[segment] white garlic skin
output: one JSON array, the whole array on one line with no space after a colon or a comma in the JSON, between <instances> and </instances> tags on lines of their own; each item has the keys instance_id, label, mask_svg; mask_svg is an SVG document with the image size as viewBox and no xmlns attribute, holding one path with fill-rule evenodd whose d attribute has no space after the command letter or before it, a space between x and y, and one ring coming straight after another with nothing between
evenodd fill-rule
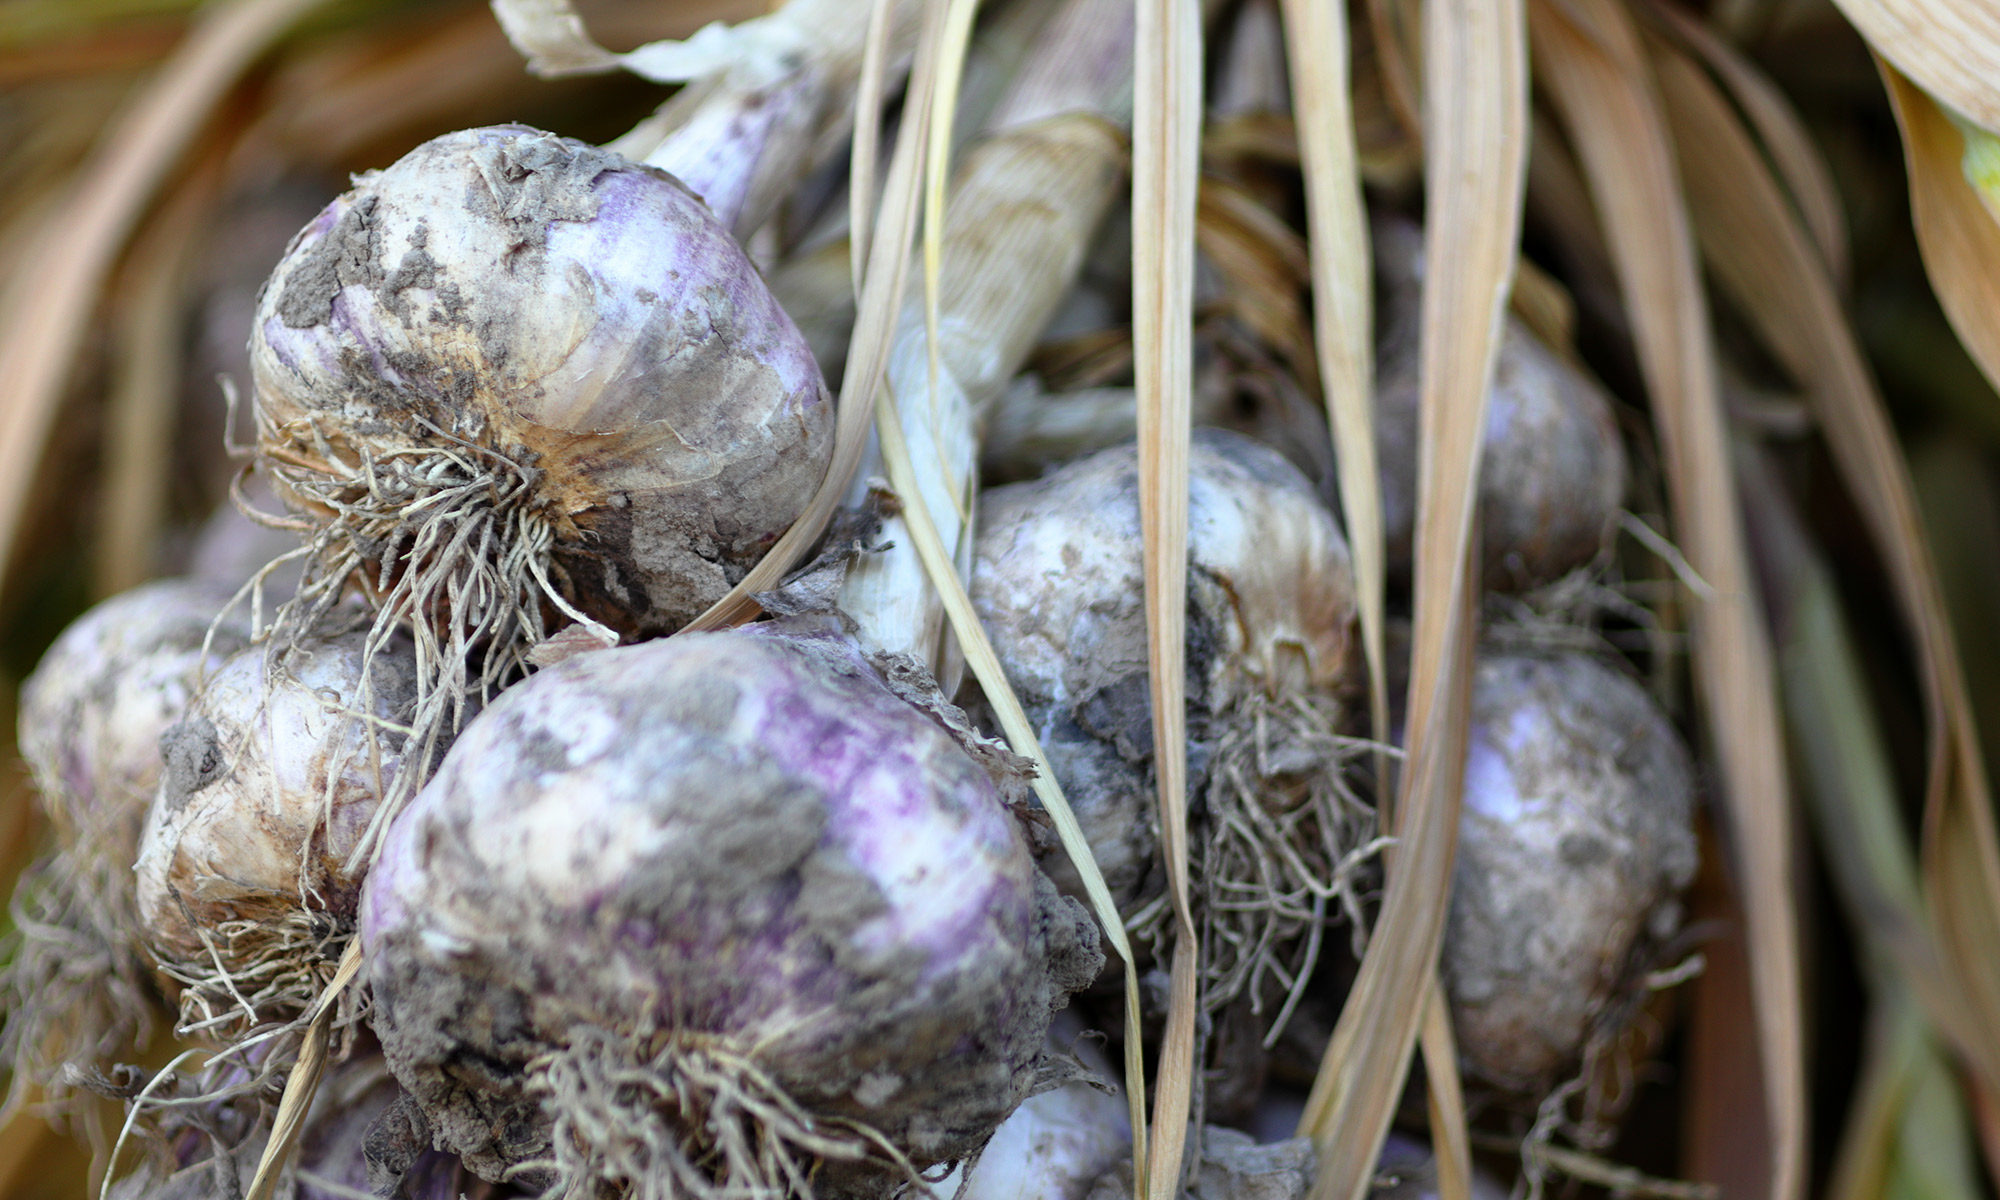
<instances>
[{"instance_id":1,"label":"white garlic skin","mask_svg":"<svg viewBox=\"0 0 2000 1200\"><path fill-rule=\"evenodd\" d=\"M62 844L129 865L136 851L139 830L161 771L160 736L183 715L199 674L219 667L224 658L248 643L247 621L240 610L217 623L235 588L212 581L176 578L150 582L102 602L71 624L48 650L21 690L18 739ZM202 651L212 625L216 628L208 653Z\"/></svg>"},{"instance_id":2,"label":"white garlic skin","mask_svg":"<svg viewBox=\"0 0 2000 1200\"><path fill-rule=\"evenodd\" d=\"M1140 883L1154 856L1153 801L1148 775L1152 744L1136 450L1128 445L1106 450L1032 482L991 489L983 495L971 594L976 609L1076 812L1113 894L1123 896ZM1275 693L1334 687L1345 678L1352 647L1355 602L1349 551L1338 525L1303 476L1276 452L1231 432L1197 430L1190 457L1188 696L1191 711L1214 712L1253 688ZM1079 886L1065 857L1044 864L1065 891Z\"/></svg>"},{"instance_id":3,"label":"white garlic skin","mask_svg":"<svg viewBox=\"0 0 2000 1200\"><path fill-rule=\"evenodd\" d=\"M422 144L387 169L364 176L299 234L260 297L251 355L262 451L268 462L318 454L315 430L350 468L367 452L462 450L455 438L539 471L535 504L556 535L555 557L586 613L625 633L669 632L719 598L793 521L821 480L831 453L832 402L807 344L727 230L674 178L596 147L515 125L455 132ZM312 512L295 490L286 501Z\"/></svg>"},{"instance_id":4,"label":"white garlic skin","mask_svg":"<svg viewBox=\"0 0 2000 1200\"><path fill-rule=\"evenodd\" d=\"M1462 1062L1471 1075L1512 1092L1538 1095L1574 1066L1595 1021L1630 981L1635 950L1672 936L1680 920L1678 897L1697 869L1694 775L1688 751L1665 714L1636 682L1587 654L1488 654L1476 666L1458 856L1441 960Z\"/></svg>"},{"instance_id":5,"label":"white garlic skin","mask_svg":"<svg viewBox=\"0 0 2000 1200\"><path fill-rule=\"evenodd\" d=\"M1079 1078L1028 1098L997 1128L969 1170L957 1169L937 1185L936 1195L956 1195L958 1200L1083 1200L1095 1181L1131 1153L1130 1110L1122 1093L1104 1083L1117 1077L1111 1063L1094 1043L1079 1039L1084 1025L1070 1013L1062 1013L1051 1024L1049 1043L1052 1052L1072 1054L1092 1078Z\"/></svg>"},{"instance_id":6,"label":"white garlic skin","mask_svg":"<svg viewBox=\"0 0 2000 1200\"><path fill-rule=\"evenodd\" d=\"M199 960L204 952L200 931L232 919L277 920L311 902L336 918L352 918L359 900L360 874L345 868L387 785L404 766L400 738L385 731L371 741L368 724L352 711L361 705L365 635L353 633L307 642L291 655L263 645L244 650L224 663L161 742L167 762L146 824L137 864L139 913L157 952L167 959ZM406 722L415 661L407 640L397 639L375 659L368 712L384 721Z\"/></svg>"}]
</instances>

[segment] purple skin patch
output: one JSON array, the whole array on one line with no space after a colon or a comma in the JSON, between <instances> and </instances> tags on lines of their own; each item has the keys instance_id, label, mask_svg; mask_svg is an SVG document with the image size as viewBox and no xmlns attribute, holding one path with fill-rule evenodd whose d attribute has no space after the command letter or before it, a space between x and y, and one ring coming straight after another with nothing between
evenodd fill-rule
<instances>
[{"instance_id":1,"label":"purple skin patch","mask_svg":"<svg viewBox=\"0 0 2000 1200\"><path fill-rule=\"evenodd\" d=\"M934 752L908 739L882 736L884 731L907 723L908 707L884 692L868 706L830 708L800 662L788 662L752 739L786 770L823 788L831 806L823 845L836 846L883 889L900 915L864 928L861 935L877 950L893 942L924 947L943 965L993 932L998 915L1021 912L1026 898L1016 881L996 872L982 877L973 864L990 863L1020 843L1012 819L986 788L969 795L932 790ZM852 644L826 637L825 644L840 645L856 669L868 671Z\"/></svg>"},{"instance_id":2,"label":"purple skin patch","mask_svg":"<svg viewBox=\"0 0 2000 1200\"><path fill-rule=\"evenodd\" d=\"M924 975L952 970L967 953L994 936L1017 937L1032 915L1022 839L990 780L951 746L943 730L878 685L857 650L842 638L808 639L837 654L854 676L828 684L821 659L798 656L784 648L789 638L755 628L730 635L695 635L574 659L495 701L495 721L473 723L430 787L396 824L370 886L368 925L400 925L412 919L400 897L421 889L425 843L412 832L477 763L498 774L543 774L538 786L578 795L617 787L619 771L605 768L647 729L642 697L631 697L629 681L671 670L678 681L714 673L743 682L718 755L753 754L763 767L822 798L825 808L820 844L853 865L878 888L888 908L852 930L857 948L874 955L921 948L931 962ZM544 774L508 750L544 735L528 707L560 689L603 697L603 705L562 699L563 771ZM685 913L671 931L621 924L621 941L638 948L664 944L691 958L713 957L719 947L703 944L701 914ZM730 950L752 978L784 958L796 924L780 918L757 938L770 952L738 941ZM573 884L577 906L594 912L614 896L622 881L595 861ZM466 790L474 807L512 809L523 798L517 789ZM507 818L490 810L471 817L481 827ZM636 720L621 730L612 724L629 712ZM745 653L759 643L771 643L771 653ZM783 986L819 991L802 979ZM715 933L732 937L727 921Z\"/></svg>"}]
</instances>

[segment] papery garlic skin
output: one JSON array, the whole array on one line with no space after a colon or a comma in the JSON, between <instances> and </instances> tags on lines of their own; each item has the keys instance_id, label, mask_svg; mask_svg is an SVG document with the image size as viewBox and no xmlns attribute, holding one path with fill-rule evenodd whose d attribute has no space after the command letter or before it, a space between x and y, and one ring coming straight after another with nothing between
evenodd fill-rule
<instances>
[{"instance_id":1,"label":"papery garlic skin","mask_svg":"<svg viewBox=\"0 0 2000 1200\"><path fill-rule=\"evenodd\" d=\"M91 840L91 850L129 866L161 770L160 735L180 718L200 678L248 642L249 630L242 611L220 617L232 598L233 584L194 579L167 579L144 584L93 607L63 632L22 687L18 741L61 842L69 846Z\"/></svg>"},{"instance_id":2,"label":"papery garlic skin","mask_svg":"<svg viewBox=\"0 0 2000 1200\"><path fill-rule=\"evenodd\" d=\"M1085 1074L1028 1098L1000 1125L970 1168L961 1168L938 1183L937 1194L964 1200L1083 1200L1096 1180L1131 1153L1130 1110L1123 1096L1107 1082L1116 1077L1113 1066L1096 1044L1084 1038L1082 1022L1064 1012L1051 1025L1049 1040L1052 1055L1072 1055Z\"/></svg>"},{"instance_id":3,"label":"papery garlic skin","mask_svg":"<svg viewBox=\"0 0 2000 1200\"><path fill-rule=\"evenodd\" d=\"M667 633L715 601L792 522L823 476L831 449L832 405L809 348L726 229L674 178L595 147L514 125L454 132L421 145L387 169L364 176L299 234L260 300L251 347L261 450L288 501L310 514L324 511L314 465L331 458L351 470L367 455L458 452L477 470L503 460L534 476L522 503L548 525L567 600L621 633Z\"/></svg>"},{"instance_id":4,"label":"papery garlic skin","mask_svg":"<svg viewBox=\"0 0 2000 1200\"><path fill-rule=\"evenodd\" d=\"M370 658L365 632L356 631L283 648L270 643L242 651L219 668L179 722L160 739L166 765L148 817L137 863L137 905L152 951L168 972L184 984L183 1018L195 1021L201 1004L228 1011L248 996L259 1020L288 1020L314 999L355 920L363 871L348 865L351 855L401 771L422 769L405 763L403 732L415 690L415 658L408 639L396 639ZM222 976L258 970L258 986L235 984ZM276 971L291 982L259 993Z\"/></svg>"}]
</instances>

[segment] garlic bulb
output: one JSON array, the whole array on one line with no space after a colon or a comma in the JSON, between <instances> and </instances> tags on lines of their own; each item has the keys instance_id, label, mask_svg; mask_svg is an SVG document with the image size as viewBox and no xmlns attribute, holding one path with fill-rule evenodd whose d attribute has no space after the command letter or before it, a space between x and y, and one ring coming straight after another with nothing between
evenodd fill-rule
<instances>
[{"instance_id":1,"label":"garlic bulb","mask_svg":"<svg viewBox=\"0 0 2000 1200\"><path fill-rule=\"evenodd\" d=\"M1255 988L1253 979L1276 966L1288 992L1303 980L1298 937L1339 906L1342 863L1372 830L1372 818L1339 777L1345 743L1336 734L1340 690L1351 658L1355 604L1347 546L1338 524L1300 473L1274 451L1233 433L1198 429L1191 450L1187 670L1190 783L1213 819L1197 836L1197 887L1242 888L1228 907L1243 929L1213 956L1208 1000L1215 1006ZM1145 900L1158 853L1136 452L1129 444L1084 459L1037 481L990 489L983 498L971 597L1121 910ZM1250 830L1285 828L1293 848L1274 865ZM1080 893L1073 867L1058 853L1046 865L1060 887Z\"/></svg>"},{"instance_id":2,"label":"garlic bulb","mask_svg":"<svg viewBox=\"0 0 2000 1200\"><path fill-rule=\"evenodd\" d=\"M368 477L461 520L491 510L495 539L511 525L535 526L570 603L620 632L665 633L711 604L792 521L823 475L830 450L831 404L809 349L729 234L674 178L582 143L514 125L463 131L426 142L333 203L303 231L272 275L260 303L251 345L261 452L291 504L333 522ZM424 554L470 553L409 534L355 549L383 578L424 566Z\"/></svg>"},{"instance_id":3,"label":"garlic bulb","mask_svg":"<svg viewBox=\"0 0 2000 1200\"><path fill-rule=\"evenodd\" d=\"M489 692L528 668L528 651L557 627L581 620L601 640L668 633L719 600L795 519L823 477L831 451L832 405L809 348L725 227L673 177L586 144L512 125L455 132L423 144L385 170L364 176L301 232L265 287L252 333L259 458L287 505L320 525L307 578L285 628L297 637L351 584L379 608L378 631L405 622L421 642L416 725L420 741L436 746L454 695L475 686Z\"/></svg>"},{"instance_id":4,"label":"garlic bulb","mask_svg":"<svg viewBox=\"0 0 2000 1200\"><path fill-rule=\"evenodd\" d=\"M347 865L385 794L402 771L423 772L405 761L406 723L415 695L414 649L404 637L371 654L368 634L358 631L286 647L267 645L247 649L224 663L161 741L166 766L148 818L137 862L137 906L155 957L181 983L184 1026L225 1035L294 1016L315 999L353 928L363 872Z\"/></svg>"},{"instance_id":5,"label":"garlic bulb","mask_svg":"<svg viewBox=\"0 0 2000 1200\"><path fill-rule=\"evenodd\" d=\"M158 738L181 717L199 677L248 643L249 629L240 610L217 620L231 600L233 585L197 579L168 579L147 583L99 604L64 630L22 688L18 741L62 844L88 847L128 867L162 767Z\"/></svg>"},{"instance_id":6,"label":"garlic bulb","mask_svg":"<svg viewBox=\"0 0 2000 1200\"><path fill-rule=\"evenodd\" d=\"M160 737L182 714L199 679L247 642L249 631L240 611L222 615L232 588L201 580L171 579L148 583L101 603L72 624L55 642L22 688L18 738L56 835L56 846L25 875L14 903L15 944L0 978L0 1061L12 1068L15 1094L32 1082L59 1108L72 1094L63 1067L96 1068L109 1055L136 1051L149 1029L157 997L141 945L131 866L161 768Z\"/></svg>"},{"instance_id":7,"label":"garlic bulb","mask_svg":"<svg viewBox=\"0 0 2000 1200\"><path fill-rule=\"evenodd\" d=\"M1678 896L1695 874L1694 775L1687 749L1663 712L1637 683L1586 654L1485 655L1475 670L1460 839L1440 968L1452 1009L1462 1063L1471 1075L1510 1090L1537 1096L1574 1065L1588 1038L1646 964L1642 952L1675 933L1680 917Z\"/></svg>"},{"instance_id":8,"label":"garlic bulb","mask_svg":"<svg viewBox=\"0 0 2000 1200\"><path fill-rule=\"evenodd\" d=\"M1556 353L1511 315L1506 317L1490 390L1482 447L1478 496L1484 578L1488 587L1527 591L1592 562L1610 545L1626 487L1627 463L1608 393L1579 366ZM1423 273L1421 232L1407 222L1383 220L1376 227L1377 263L1387 284L1375 406L1385 543L1392 569L1409 570L1416 516L1419 413L1418 302Z\"/></svg>"},{"instance_id":9,"label":"garlic bulb","mask_svg":"<svg viewBox=\"0 0 2000 1200\"><path fill-rule=\"evenodd\" d=\"M875 670L851 639L811 627L768 623L576 656L508 690L467 729L431 783L397 821L368 884L362 928L377 1029L396 1075L425 1112L437 1141L487 1178L539 1179L550 1195L593 1195L606 1186L639 1200L712 1195L786 1195L808 1176L817 1195L887 1195L916 1169L970 1154L1034 1086L1050 1014L1102 967L1094 926L1079 904L1058 895L1036 868L995 771L1005 756L970 738L941 700L921 709Z\"/></svg>"}]
</instances>

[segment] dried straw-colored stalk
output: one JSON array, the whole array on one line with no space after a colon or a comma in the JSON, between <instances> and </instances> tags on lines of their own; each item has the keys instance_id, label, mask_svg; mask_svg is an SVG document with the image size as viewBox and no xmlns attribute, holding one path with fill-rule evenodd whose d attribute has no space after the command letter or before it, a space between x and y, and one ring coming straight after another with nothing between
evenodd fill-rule
<instances>
[{"instance_id":1,"label":"dried straw-colored stalk","mask_svg":"<svg viewBox=\"0 0 2000 1200\"><path fill-rule=\"evenodd\" d=\"M875 194L887 76L890 66L893 0L872 0L865 38L849 166L849 239L853 294L856 305L861 304L872 258L873 234L878 217ZM929 46L928 37L920 45Z\"/></svg>"},{"instance_id":2,"label":"dried straw-colored stalk","mask_svg":"<svg viewBox=\"0 0 2000 1200\"><path fill-rule=\"evenodd\" d=\"M900 316L884 382L885 394L903 426L903 443L914 448L912 465L921 495L898 497L902 506L924 506L964 578L976 472L976 449L969 399L956 387L947 394L940 361L941 317L939 297L944 233L945 183L950 168L951 130L977 3L967 0L946 0L936 82L929 96L928 144L923 184L922 289ZM898 513L890 512L883 523L887 549L860 560L843 582L839 606L856 622L864 642L918 659L943 681L947 694L956 688L943 672L942 607Z\"/></svg>"},{"instance_id":3,"label":"dried straw-colored stalk","mask_svg":"<svg viewBox=\"0 0 2000 1200\"><path fill-rule=\"evenodd\" d=\"M1712 270L1780 361L1807 390L1845 483L1865 518L1915 643L1930 736L1924 862L1941 962L1921 962L1928 939L1895 939L1913 957L1905 963L1920 996L1992 1093L2000 1095L2000 1050L1991 1033L2000 1027L2000 978L1992 968L1992 948L2000 944L2000 842L1996 842L1992 801L1961 664L1904 459L1838 297L1810 242L1718 90L1690 59L1660 45L1654 61L1684 154L1680 165Z\"/></svg>"},{"instance_id":4,"label":"dried straw-colored stalk","mask_svg":"<svg viewBox=\"0 0 2000 1200\"><path fill-rule=\"evenodd\" d=\"M1171 1200L1180 1194L1188 1120L1195 1091L1199 944L1190 904L1185 707L1185 637L1193 339L1194 268L1202 106L1201 10L1196 0L1138 0L1134 76L1136 104L1133 144L1133 337L1149 674L1161 848L1176 925L1166 1025L1159 1051L1146 1194L1153 1200Z\"/></svg>"},{"instance_id":5,"label":"dried straw-colored stalk","mask_svg":"<svg viewBox=\"0 0 2000 1200\"><path fill-rule=\"evenodd\" d=\"M1848 276L1849 253L1846 221L1832 173L1816 149L1800 117L1777 86L1731 44L1684 9L1661 0L1650 0L1650 11L1713 72L1756 133L1806 227L1837 290Z\"/></svg>"},{"instance_id":6,"label":"dried straw-colored stalk","mask_svg":"<svg viewBox=\"0 0 2000 1200\"><path fill-rule=\"evenodd\" d=\"M1336 0L1286 0L1285 14L1302 172L1305 182L1314 311L1313 336L1338 467L1345 529L1353 558L1357 604L1369 684L1370 714L1375 738L1387 739L1388 711L1384 648L1385 567L1373 417L1373 320L1370 251L1349 97L1348 42L1344 5Z\"/></svg>"},{"instance_id":7,"label":"dried straw-colored stalk","mask_svg":"<svg viewBox=\"0 0 2000 1200\"><path fill-rule=\"evenodd\" d=\"M998 399L1071 287L1125 172L1117 104L1128 86L1130 16L1124 0L1078 0L1053 19L1041 43L1041 61L1068 65L1066 73L1025 72L995 112L999 125L968 153L946 212L941 181L930 192L923 295L905 306L886 376L927 509L964 576L972 548L972 506L977 483L976 415ZM941 602L901 529L901 518L891 514L880 537L888 548L857 561L841 591L841 603L871 642L924 660L949 686ZM949 112L933 114L931 164L940 168L948 152Z\"/></svg>"},{"instance_id":8,"label":"dried straw-colored stalk","mask_svg":"<svg viewBox=\"0 0 2000 1200\"><path fill-rule=\"evenodd\" d=\"M303 1129L327 1063L333 1021L339 1008L337 1000L358 975L363 962L361 938L351 939L330 983L306 1018L304 1040L281 1097L258 1168L244 1194L244 1200L272 1200Z\"/></svg>"},{"instance_id":9,"label":"dried straw-colored stalk","mask_svg":"<svg viewBox=\"0 0 2000 1200\"><path fill-rule=\"evenodd\" d=\"M1387 883L1381 915L1315 1082L1301 1126L1320 1150L1313 1200L1358 1200L1367 1190L1420 1033L1430 1025L1426 1056L1437 1078L1450 1045L1437 995L1436 974L1456 847L1467 733L1477 580L1472 564L1479 457L1488 393L1516 256L1527 160L1527 59L1524 15L1517 4L1434 3L1426 10L1425 57L1427 208L1425 258L1432 265L1422 296L1420 367L1421 417L1413 659L1408 705L1409 751L1389 826L1399 839L1386 860ZM1463 1175L1465 1158L1453 1114L1439 1110L1452 1175Z\"/></svg>"},{"instance_id":10,"label":"dried straw-colored stalk","mask_svg":"<svg viewBox=\"0 0 2000 1200\"><path fill-rule=\"evenodd\" d=\"M2000 130L2000 16L2000 9L1982 0L1835 0L1836 5L1868 42L1872 50L1934 98L1986 129Z\"/></svg>"},{"instance_id":11,"label":"dried straw-colored stalk","mask_svg":"<svg viewBox=\"0 0 2000 1200\"><path fill-rule=\"evenodd\" d=\"M1959 339L1994 387L2000 387L2000 225L1962 170L1964 136L1937 103L1894 67L1877 61L1901 131L1914 225L1929 280Z\"/></svg>"},{"instance_id":12,"label":"dried straw-colored stalk","mask_svg":"<svg viewBox=\"0 0 2000 1200\"><path fill-rule=\"evenodd\" d=\"M1582 165L1616 265L1665 456L1679 545L1709 591L1693 599L1694 675L1716 754L1744 909L1770 1156L1767 1197L1792 1200L1805 1188L1806 1103L1798 921L1793 906L1790 790L1777 716L1770 648L1752 594L1695 245L1674 162L1674 150L1630 14L1611 0L1537 1L1531 9L1538 77L1546 84Z\"/></svg>"},{"instance_id":13,"label":"dried straw-colored stalk","mask_svg":"<svg viewBox=\"0 0 2000 1200\"><path fill-rule=\"evenodd\" d=\"M1354 566L1357 605L1367 672L1372 731L1378 743L1388 740L1388 695L1384 644L1385 560L1373 415L1373 323L1370 251L1350 100L1345 5L1330 0L1287 0L1286 9L1295 110L1306 193L1314 303L1314 341L1337 462L1343 514ZM1441 989L1431 986L1420 1031L1431 1088L1433 1143L1442 1197L1455 1200L1470 1194L1470 1159L1449 1016ZM1376 777L1385 791L1391 778L1386 755L1376 755Z\"/></svg>"}]
</instances>

